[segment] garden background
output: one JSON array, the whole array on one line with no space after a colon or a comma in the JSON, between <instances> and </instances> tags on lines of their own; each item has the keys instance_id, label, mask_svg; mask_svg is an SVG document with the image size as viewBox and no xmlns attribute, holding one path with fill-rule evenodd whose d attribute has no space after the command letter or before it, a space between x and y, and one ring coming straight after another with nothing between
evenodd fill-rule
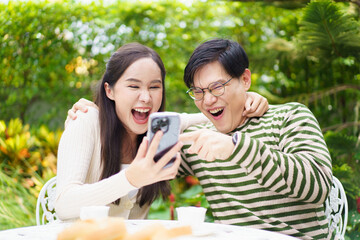
<instances>
[{"instance_id":1,"label":"garden background","mask_svg":"<svg viewBox=\"0 0 360 240\"><path fill-rule=\"evenodd\" d=\"M266 96L271 104L297 101L309 106L319 121L333 159L333 172L343 184L347 194L349 206L349 219L346 239L357 239L360 232L360 164L360 132L359 128L360 88L360 2L355 0L333 1L309 1L303 0L285 1L111 1L47 1L0 1L0 203L0 229L35 225L35 208L37 196L44 183L56 174L57 145L61 136L68 109L81 97L93 99L92 90L101 77L110 54L125 43L137 41L155 49L163 59L167 70L166 88L167 111L196 112L196 107L186 93L186 88L182 81L183 69L194 48L202 42L215 37L230 38L242 44L249 56L253 82L251 90ZM208 205L195 178L172 180L173 192L167 201L157 200L152 206L149 218L172 219L174 207L182 205ZM211 222L211 212L206 219Z\"/></svg>"}]
</instances>

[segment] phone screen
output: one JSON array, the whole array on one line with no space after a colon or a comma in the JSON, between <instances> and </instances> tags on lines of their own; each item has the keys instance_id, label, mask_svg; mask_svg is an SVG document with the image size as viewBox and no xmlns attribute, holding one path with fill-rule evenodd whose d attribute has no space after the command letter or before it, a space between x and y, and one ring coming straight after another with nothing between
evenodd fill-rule
<instances>
[{"instance_id":1,"label":"phone screen","mask_svg":"<svg viewBox=\"0 0 360 240\"><path fill-rule=\"evenodd\" d=\"M180 119L179 114L170 112L157 112L151 114L149 123L147 136L148 136L150 143L151 143L153 137L157 131L161 130L163 133L163 135L160 142L155 156L154 157L154 161L156 162L163 157L165 153L169 151L178 141L180 132ZM175 161L176 155L169 161L169 163L165 166L169 166Z\"/></svg>"}]
</instances>

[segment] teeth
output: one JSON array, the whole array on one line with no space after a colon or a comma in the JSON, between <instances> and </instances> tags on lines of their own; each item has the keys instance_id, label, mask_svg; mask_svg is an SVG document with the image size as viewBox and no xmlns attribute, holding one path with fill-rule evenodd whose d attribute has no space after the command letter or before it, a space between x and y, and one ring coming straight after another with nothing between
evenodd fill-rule
<instances>
[{"instance_id":1,"label":"teeth","mask_svg":"<svg viewBox=\"0 0 360 240\"><path fill-rule=\"evenodd\" d=\"M211 110L210 111L211 114L215 114L220 111L224 109L222 108L219 108Z\"/></svg>"},{"instance_id":2,"label":"teeth","mask_svg":"<svg viewBox=\"0 0 360 240\"><path fill-rule=\"evenodd\" d=\"M142 113L146 113L150 111L150 109L133 109L136 111Z\"/></svg>"}]
</instances>

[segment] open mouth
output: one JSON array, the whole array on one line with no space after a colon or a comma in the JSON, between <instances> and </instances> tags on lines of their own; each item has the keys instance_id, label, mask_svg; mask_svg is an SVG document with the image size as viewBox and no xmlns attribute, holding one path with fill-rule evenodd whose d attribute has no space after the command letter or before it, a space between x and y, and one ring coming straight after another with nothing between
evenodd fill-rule
<instances>
[{"instance_id":1,"label":"open mouth","mask_svg":"<svg viewBox=\"0 0 360 240\"><path fill-rule=\"evenodd\" d=\"M133 117L136 123L142 124L147 122L150 112L150 109L142 109L136 108L131 110Z\"/></svg>"},{"instance_id":2,"label":"open mouth","mask_svg":"<svg viewBox=\"0 0 360 240\"><path fill-rule=\"evenodd\" d=\"M209 111L211 115L213 115L215 117L219 116L223 113L224 109L225 108L215 108L217 109L213 109Z\"/></svg>"}]
</instances>

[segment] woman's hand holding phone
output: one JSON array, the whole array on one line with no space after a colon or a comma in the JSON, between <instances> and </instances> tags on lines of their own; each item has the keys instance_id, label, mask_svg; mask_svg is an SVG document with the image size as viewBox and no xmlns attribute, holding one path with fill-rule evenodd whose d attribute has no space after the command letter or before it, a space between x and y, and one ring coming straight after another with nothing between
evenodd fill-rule
<instances>
[{"instance_id":1,"label":"woman's hand holding phone","mask_svg":"<svg viewBox=\"0 0 360 240\"><path fill-rule=\"evenodd\" d=\"M153 160L154 158L163 133L159 130L155 135L150 145L147 138L148 137L144 137L142 142L139 147L136 157L130 165L126 170L126 176L129 182L134 186L138 188L157 182L172 179L176 176L178 169L181 160L179 152L183 144L180 142L176 143L165 155L156 162ZM176 155L176 159L172 165L164 168L174 155Z\"/></svg>"}]
</instances>

